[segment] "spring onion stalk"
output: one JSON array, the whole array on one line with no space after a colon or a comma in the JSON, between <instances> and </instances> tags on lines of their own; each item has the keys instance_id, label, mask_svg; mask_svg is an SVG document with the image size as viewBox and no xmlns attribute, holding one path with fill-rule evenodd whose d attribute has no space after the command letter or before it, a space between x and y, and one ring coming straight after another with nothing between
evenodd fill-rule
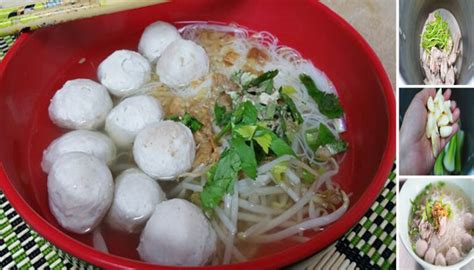
<instances>
[{"instance_id":1,"label":"spring onion stalk","mask_svg":"<svg viewBox=\"0 0 474 270\"><path fill-rule=\"evenodd\" d=\"M464 141L464 131L460 130L457 134L457 144L456 155L456 159L455 172L459 174L460 173L461 173L462 166L461 162L462 148Z\"/></svg>"},{"instance_id":2,"label":"spring onion stalk","mask_svg":"<svg viewBox=\"0 0 474 270\"><path fill-rule=\"evenodd\" d=\"M445 151L441 151L441 152L437 159L436 160L434 168L434 175L444 175L445 173L445 171L443 165L443 160L445 156Z\"/></svg>"},{"instance_id":3,"label":"spring onion stalk","mask_svg":"<svg viewBox=\"0 0 474 270\"><path fill-rule=\"evenodd\" d=\"M450 141L448 145L445 149L445 155L443 160L443 164L446 170L451 173L454 172L455 168L456 151L457 147L456 148L457 142L457 134L455 134Z\"/></svg>"}]
</instances>

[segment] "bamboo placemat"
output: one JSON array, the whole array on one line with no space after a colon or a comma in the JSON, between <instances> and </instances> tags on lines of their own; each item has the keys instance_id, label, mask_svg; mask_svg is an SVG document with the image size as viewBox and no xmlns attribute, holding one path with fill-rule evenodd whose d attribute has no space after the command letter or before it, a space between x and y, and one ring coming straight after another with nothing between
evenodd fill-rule
<instances>
[{"instance_id":1,"label":"bamboo placemat","mask_svg":"<svg viewBox=\"0 0 474 270\"><path fill-rule=\"evenodd\" d=\"M395 228L396 222L395 213L396 193L395 165L379 197L362 219L353 228L334 244L304 261L289 267L291 269L395 269L396 251L396 232ZM0 269L93 269L94 267L60 250L40 236L25 223L12 207L0 190ZM0 61L15 40L13 36L0 37Z\"/></svg>"}]
</instances>

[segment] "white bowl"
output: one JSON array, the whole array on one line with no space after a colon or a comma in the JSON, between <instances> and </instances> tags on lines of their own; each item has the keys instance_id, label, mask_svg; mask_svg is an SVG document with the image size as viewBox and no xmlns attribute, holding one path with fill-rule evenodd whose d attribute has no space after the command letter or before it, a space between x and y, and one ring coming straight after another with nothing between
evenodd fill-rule
<instances>
[{"instance_id":1,"label":"white bowl","mask_svg":"<svg viewBox=\"0 0 474 270\"><path fill-rule=\"evenodd\" d=\"M468 196L470 195L472 201L472 194L474 194L474 179L451 179L436 178L434 179L411 179L406 181L399 194L398 203L398 230L402 242L412 257L425 269L437 269L442 270L453 269L459 269L469 263L474 257L474 249L471 249L470 253L461 261L455 265L447 266L436 266L428 263L416 255L411 246L408 233L408 222L410 213L411 205L410 201L415 199L415 198L423 189L428 184L440 181L456 185L462 189Z\"/></svg>"}]
</instances>

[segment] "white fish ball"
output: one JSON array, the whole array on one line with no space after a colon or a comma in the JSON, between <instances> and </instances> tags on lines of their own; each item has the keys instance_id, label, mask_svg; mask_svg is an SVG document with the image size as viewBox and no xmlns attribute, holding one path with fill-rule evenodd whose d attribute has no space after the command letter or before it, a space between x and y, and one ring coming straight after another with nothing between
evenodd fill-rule
<instances>
[{"instance_id":1,"label":"white fish ball","mask_svg":"<svg viewBox=\"0 0 474 270\"><path fill-rule=\"evenodd\" d=\"M115 187L113 203L106 218L107 223L113 228L130 233L135 233L140 231L151 216L157 204L165 200L166 196L157 182L138 169L132 168L121 173L117 178L115 182Z\"/></svg>"},{"instance_id":2,"label":"white fish ball","mask_svg":"<svg viewBox=\"0 0 474 270\"><path fill-rule=\"evenodd\" d=\"M89 232L95 228L101 221L107 212L112 202L113 196L113 180L112 175L106 164L95 157L85 153L75 152L65 154L54 163L50 171L47 184L50 210L62 227L67 230L76 233L81 234Z\"/></svg>"},{"instance_id":3,"label":"white fish ball","mask_svg":"<svg viewBox=\"0 0 474 270\"><path fill-rule=\"evenodd\" d=\"M192 41L182 39L178 39L171 43L162 54L160 58L158 59L156 67L156 72L161 82L172 88L181 88L187 86L193 81L201 78L208 74L209 70L209 59L207 54L203 48Z\"/></svg>"},{"instance_id":4,"label":"white fish ball","mask_svg":"<svg viewBox=\"0 0 474 270\"><path fill-rule=\"evenodd\" d=\"M43 153L42 168L44 172L48 173L53 163L59 158L66 153L75 152L81 152L90 154L101 160L109 165L114 161L116 154L116 149L115 145L111 139L105 135L99 132L84 130L78 130L69 132L54 140Z\"/></svg>"},{"instance_id":5,"label":"white fish ball","mask_svg":"<svg viewBox=\"0 0 474 270\"><path fill-rule=\"evenodd\" d=\"M86 129L88 130L97 129L103 126L106 117L113 105L112 101L106 88L100 84L88 79L74 79L66 82L61 89L56 92L52 99L48 109L50 118L54 123L60 127L70 129Z\"/></svg>"},{"instance_id":6,"label":"white fish ball","mask_svg":"<svg viewBox=\"0 0 474 270\"><path fill-rule=\"evenodd\" d=\"M106 119L105 130L120 148L127 149L131 147L136 136L142 129L151 124L159 123L163 118L164 114L160 102L153 97L145 95L139 95L126 98L115 107L110 112Z\"/></svg>"},{"instance_id":7,"label":"white fish ball","mask_svg":"<svg viewBox=\"0 0 474 270\"><path fill-rule=\"evenodd\" d=\"M190 129L181 123L167 120L147 127L138 134L133 145L133 153L135 161L140 169L154 179L166 180L170 180L174 179L181 174L191 169L195 156L195 144L193 136Z\"/></svg>"},{"instance_id":8,"label":"white fish ball","mask_svg":"<svg viewBox=\"0 0 474 270\"><path fill-rule=\"evenodd\" d=\"M214 254L216 250L216 234L201 210L193 204L183 199L174 199L158 204L153 214L147 223L141 235L138 250L141 259L145 261L155 263L167 265L185 266L197 266L206 264Z\"/></svg>"},{"instance_id":9,"label":"white fish ball","mask_svg":"<svg viewBox=\"0 0 474 270\"><path fill-rule=\"evenodd\" d=\"M146 27L142 35L138 45L138 51L143 55L151 62L155 62L161 55L166 48L174 41L181 38L181 37L177 29L172 25L168 23L162 21L158 21L153 23Z\"/></svg>"},{"instance_id":10,"label":"white fish ball","mask_svg":"<svg viewBox=\"0 0 474 270\"><path fill-rule=\"evenodd\" d=\"M119 50L114 52L101 63L98 68L98 76L99 80L113 95L121 97L135 94L140 88L142 86L151 79L151 67L148 61L143 56L136 52L128 50Z\"/></svg>"}]
</instances>

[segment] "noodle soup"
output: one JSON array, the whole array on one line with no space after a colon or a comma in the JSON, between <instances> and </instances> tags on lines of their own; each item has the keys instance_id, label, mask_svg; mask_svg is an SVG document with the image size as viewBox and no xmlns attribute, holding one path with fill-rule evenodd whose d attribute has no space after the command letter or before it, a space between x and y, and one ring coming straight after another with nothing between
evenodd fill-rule
<instances>
[{"instance_id":1,"label":"noodle soup","mask_svg":"<svg viewBox=\"0 0 474 270\"><path fill-rule=\"evenodd\" d=\"M472 202L468 196L464 191L454 184L441 182L436 182L426 186L416 197L413 201L408 223L409 229L409 235L412 247L417 256L429 263L441 266L452 265L458 263L471 251L473 244L472 240L474 224Z\"/></svg>"},{"instance_id":2,"label":"noodle soup","mask_svg":"<svg viewBox=\"0 0 474 270\"><path fill-rule=\"evenodd\" d=\"M226 264L245 261L309 240L311 236L340 218L349 207L349 196L331 179L339 172L339 164L349 146L340 135L346 131L343 110L331 81L309 61L302 58L296 50L278 45L277 39L267 32L254 32L238 26L202 23L184 25L177 34L171 25L154 23L152 31L162 31L166 37L174 39L157 59L145 46L156 45L152 39L159 36L144 33L139 48L150 64L150 68L135 52L117 51L99 66L99 80L109 88L116 87L112 93L115 106L107 118L103 132L114 140L120 139L116 157L108 166L114 177L115 193L107 197L112 203L100 207L110 208L107 214L95 212L90 225L80 232L72 225L62 227L73 232L92 233L95 247L106 252L160 264L181 265ZM55 206L55 215L61 225L67 223L60 201L50 192L50 204ZM129 87L125 93L122 76L133 76L129 78L139 84L145 77L146 82L138 88ZM53 164L50 176L56 182L61 182L60 165ZM74 164L74 156L69 155L68 166L72 163L81 175L80 166ZM92 158L95 166L102 170L99 160ZM124 63L128 59L134 59L128 67ZM86 160L87 156L75 154L78 158ZM139 179L146 186L138 187L138 180L133 179ZM107 178L103 172L104 190ZM134 217L138 209L144 213ZM183 69L178 75L171 71ZM148 99L151 95L159 105ZM126 73L133 68L134 74ZM122 72L119 77L113 72Z\"/></svg>"}]
</instances>

